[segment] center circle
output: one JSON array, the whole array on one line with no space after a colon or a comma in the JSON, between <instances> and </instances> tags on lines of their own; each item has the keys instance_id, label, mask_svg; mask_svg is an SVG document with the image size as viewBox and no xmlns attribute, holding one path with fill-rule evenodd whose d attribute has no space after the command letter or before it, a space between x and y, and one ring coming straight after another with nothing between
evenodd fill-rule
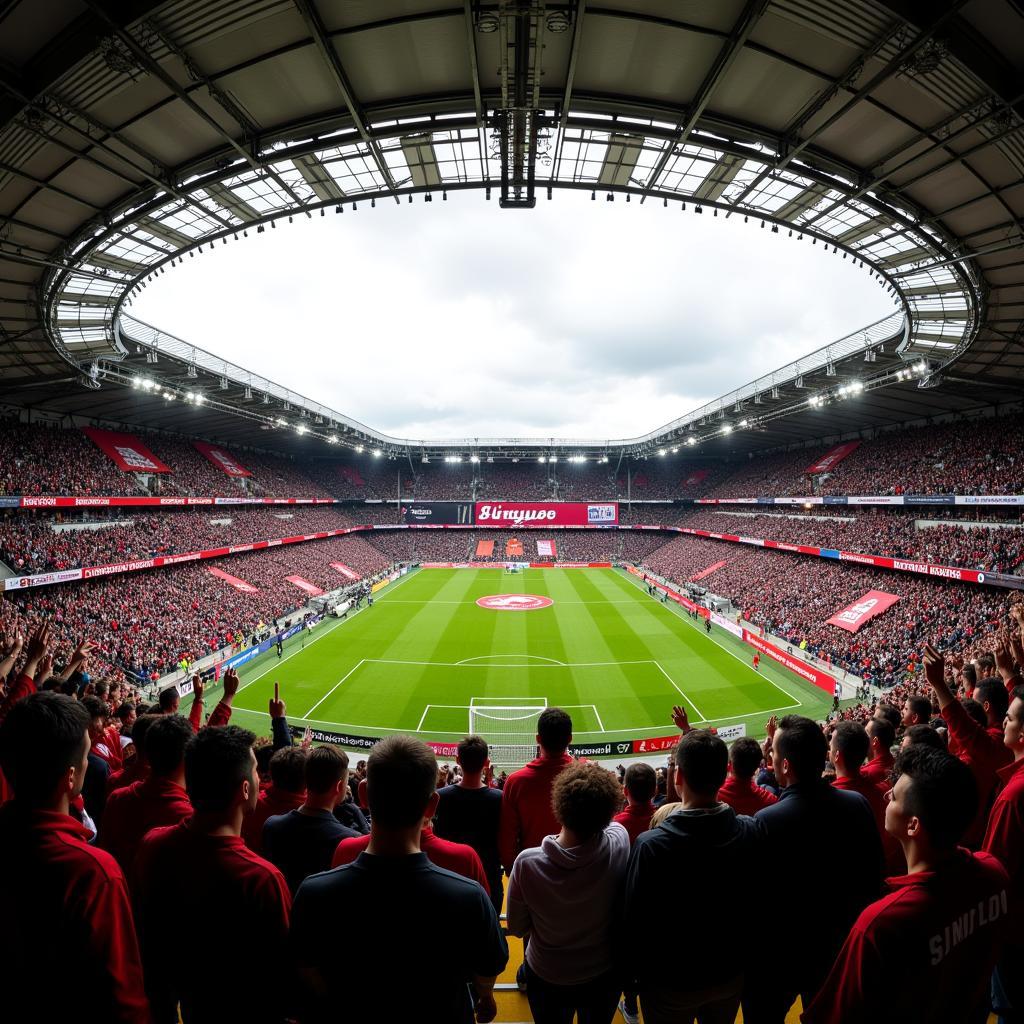
<instances>
[{"instance_id":1,"label":"center circle","mask_svg":"<svg viewBox=\"0 0 1024 1024\"><path fill-rule=\"evenodd\" d=\"M501 611L521 611L536 610L549 607L553 604L553 599L546 596L523 594L501 594L482 597L476 600L476 604L481 607Z\"/></svg>"}]
</instances>

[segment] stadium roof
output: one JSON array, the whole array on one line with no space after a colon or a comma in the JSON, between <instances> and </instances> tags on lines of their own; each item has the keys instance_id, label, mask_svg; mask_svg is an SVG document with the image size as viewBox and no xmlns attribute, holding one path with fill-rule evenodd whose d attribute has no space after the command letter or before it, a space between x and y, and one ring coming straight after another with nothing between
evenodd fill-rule
<instances>
[{"instance_id":1,"label":"stadium roof","mask_svg":"<svg viewBox=\"0 0 1024 1024\"><path fill-rule=\"evenodd\" d=\"M490 445L507 454L541 447L646 452L695 436L709 452L774 445L1018 398L1024 369L1024 11L1019 0L717 0L609 0L605 2L366 0L330 3L313 0L49 0L44 19L37 0L0 0L0 370L9 402L277 447L293 448L296 430L393 452ZM253 231L273 230L281 217L338 215L359 203L443 201L449 191L473 188L507 207L531 207L555 188L584 190L596 198L663 204L667 215L743 217L753 230L783 231L859 266L900 297L902 312L639 438L617 439L393 439L131 318L131 299L152 275ZM203 397L186 422L180 410L189 393Z\"/></svg>"}]
</instances>

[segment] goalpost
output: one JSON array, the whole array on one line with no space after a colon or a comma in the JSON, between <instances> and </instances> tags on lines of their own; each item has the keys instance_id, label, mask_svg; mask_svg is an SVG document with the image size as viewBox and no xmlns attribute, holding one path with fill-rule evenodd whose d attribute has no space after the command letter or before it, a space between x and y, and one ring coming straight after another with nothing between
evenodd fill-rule
<instances>
[{"instance_id":1,"label":"goalpost","mask_svg":"<svg viewBox=\"0 0 1024 1024\"><path fill-rule=\"evenodd\" d=\"M512 575L521 574L522 570L518 564L514 563L505 563L503 573L503 575Z\"/></svg>"},{"instance_id":2,"label":"goalpost","mask_svg":"<svg viewBox=\"0 0 1024 1024\"><path fill-rule=\"evenodd\" d=\"M547 707L547 698L523 698L520 703L511 703L509 698L499 698L506 703L489 703L487 698L472 698L469 710L469 734L482 736L488 743L491 763L497 769L517 769L537 757L536 733L539 716Z\"/></svg>"}]
</instances>

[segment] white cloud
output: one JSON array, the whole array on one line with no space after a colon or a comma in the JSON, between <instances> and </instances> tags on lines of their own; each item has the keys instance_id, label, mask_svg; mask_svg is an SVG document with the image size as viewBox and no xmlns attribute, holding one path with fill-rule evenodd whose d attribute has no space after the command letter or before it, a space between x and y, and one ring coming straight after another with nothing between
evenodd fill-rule
<instances>
[{"instance_id":1,"label":"white cloud","mask_svg":"<svg viewBox=\"0 0 1024 1024\"><path fill-rule=\"evenodd\" d=\"M655 203L591 202L587 195L560 195L530 211L505 211L475 192L428 204L360 204L359 211L296 220L201 254L152 282L131 310L132 314L386 433L412 438L524 436L614 439L642 434L743 383L894 311L893 303L863 271L817 246L706 211L700 216Z\"/></svg>"}]
</instances>

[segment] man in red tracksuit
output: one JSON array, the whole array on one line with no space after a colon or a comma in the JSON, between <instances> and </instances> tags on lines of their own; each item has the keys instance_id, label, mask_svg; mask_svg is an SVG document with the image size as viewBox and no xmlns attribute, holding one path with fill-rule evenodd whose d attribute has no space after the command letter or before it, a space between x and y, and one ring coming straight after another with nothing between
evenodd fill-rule
<instances>
[{"instance_id":1,"label":"man in red tracksuit","mask_svg":"<svg viewBox=\"0 0 1024 1024\"><path fill-rule=\"evenodd\" d=\"M875 819L885 854L887 871L903 871L904 864L899 843L885 830L885 789L867 778L860 769L869 750L869 739L864 725L859 722L843 721L836 726L830 741L829 759L836 771L836 777L832 785L836 788L859 793L867 802Z\"/></svg>"},{"instance_id":2,"label":"man in red tracksuit","mask_svg":"<svg viewBox=\"0 0 1024 1024\"><path fill-rule=\"evenodd\" d=\"M1014 760L998 772L1003 787L992 806L982 849L1002 862L1011 879L1011 937L1002 955L994 977L993 994L994 1009L1006 1020L1019 1020L1024 1007L1024 985L1021 966L1024 961L1024 685L1015 688L1004 723L1004 743Z\"/></svg>"},{"instance_id":3,"label":"man in red tracksuit","mask_svg":"<svg viewBox=\"0 0 1024 1024\"><path fill-rule=\"evenodd\" d=\"M288 962L286 947L291 901L287 883L278 868L249 850L240 836L244 814L255 805L258 789L253 733L234 726L202 730L190 740L185 757L186 789L195 813L180 824L151 831L143 840L135 863L133 886L146 982L155 1024L177 1024L179 1003L183 1024L223 1024L227 1021L243 1021L247 1024L284 1024L289 996L288 984L252 983L255 960L279 968ZM195 949L198 942L215 957L209 970L194 962L182 962L183 951Z\"/></svg>"},{"instance_id":4,"label":"man in red tracksuit","mask_svg":"<svg viewBox=\"0 0 1024 1024\"><path fill-rule=\"evenodd\" d=\"M763 758L761 747L754 738L743 737L733 742L729 752L729 773L724 784L718 791L718 800L731 806L737 814L752 816L760 810L777 802L777 796L764 787L756 785L753 780Z\"/></svg>"},{"instance_id":5,"label":"man in red tracksuit","mask_svg":"<svg viewBox=\"0 0 1024 1024\"><path fill-rule=\"evenodd\" d=\"M650 829L650 822L655 810L653 799L657 792L657 777L653 767L644 763L633 763L626 769L623 784L627 802L626 808L614 816L613 820L624 827L629 835L631 846L639 835Z\"/></svg>"},{"instance_id":6,"label":"man in red tracksuit","mask_svg":"<svg viewBox=\"0 0 1024 1024\"><path fill-rule=\"evenodd\" d=\"M270 760L271 784L259 794L256 804L252 811L247 813L242 828L242 837L248 847L255 852L262 853L262 827L270 817L289 813L302 805L306 796L305 777L306 747L288 746L277 751Z\"/></svg>"},{"instance_id":7,"label":"man in red tracksuit","mask_svg":"<svg viewBox=\"0 0 1024 1024\"><path fill-rule=\"evenodd\" d=\"M115 790L108 798L98 838L99 845L110 852L129 876L140 842L151 829L176 824L194 812L185 790L184 756L187 745L194 735L190 723L179 715L157 716L145 737L145 752L151 770L148 777L127 787Z\"/></svg>"},{"instance_id":8,"label":"man in red tracksuit","mask_svg":"<svg viewBox=\"0 0 1024 1024\"><path fill-rule=\"evenodd\" d=\"M889 720L881 717L876 717L869 720L865 726L869 739L869 759L862 769L862 775L870 781L881 786L886 790L891 789L890 774L894 765L895 759L891 751L896 739L895 728Z\"/></svg>"},{"instance_id":9,"label":"man in red tracksuit","mask_svg":"<svg viewBox=\"0 0 1024 1024\"><path fill-rule=\"evenodd\" d=\"M856 920L825 982L802 1015L803 1024L876 1024L881 1021L969 1023L986 1019L989 978L1009 923L1009 879L1003 866L988 853L972 853L957 844L975 816L978 797L970 769L953 756L917 744L900 753L896 767L898 777L886 813L886 830L899 841L907 862L907 875L887 879L890 893L867 907Z\"/></svg>"},{"instance_id":10,"label":"man in red tracksuit","mask_svg":"<svg viewBox=\"0 0 1024 1024\"><path fill-rule=\"evenodd\" d=\"M150 1019L128 893L122 870L108 853L88 844L92 833L68 814L71 802L79 796L88 762L90 714L73 698L51 692L30 694L13 705L0 728L0 764L15 796L0 809L0 847L3 863L0 872L0 919L3 923L4 952L0 960L0 988L10 1020L61 1021L103 1020L109 1024L148 1024Z\"/></svg>"},{"instance_id":11,"label":"man in red tracksuit","mask_svg":"<svg viewBox=\"0 0 1024 1024\"><path fill-rule=\"evenodd\" d=\"M536 741L540 748L540 756L509 776L503 789L498 842L500 858L506 873L510 875L515 859L522 850L539 846L547 835L557 835L561 828L554 815L551 800L552 789L556 777L573 760L566 752L572 737L572 721L567 712L558 708L546 708L538 718ZM525 965L520 965L517 974L517 982L521 991L525 991Z\"/></svg>"},{"instance_id":12,"label":"man in red tracksuit","mask_svg":"<svg viewBox=\"0 0 1024 1024\"><path fill-rule=\"evenodd\" d=\"M964 838L964 844L973 849L981 847L992 799L999 786L998 770L1011 763L1012 755L1004 745L1002 723L1007 710L1008 696L1002 683L997 680L982 680L974 690L974 699L982 703L988 722L987 727L982 727L953 695L946 681L944 658L930 645L926 645L924 661L927 680L935 693L949 733L949 751L966 764L974 774L980 799L976 817Z\"/></svg>"}]
</instances>

